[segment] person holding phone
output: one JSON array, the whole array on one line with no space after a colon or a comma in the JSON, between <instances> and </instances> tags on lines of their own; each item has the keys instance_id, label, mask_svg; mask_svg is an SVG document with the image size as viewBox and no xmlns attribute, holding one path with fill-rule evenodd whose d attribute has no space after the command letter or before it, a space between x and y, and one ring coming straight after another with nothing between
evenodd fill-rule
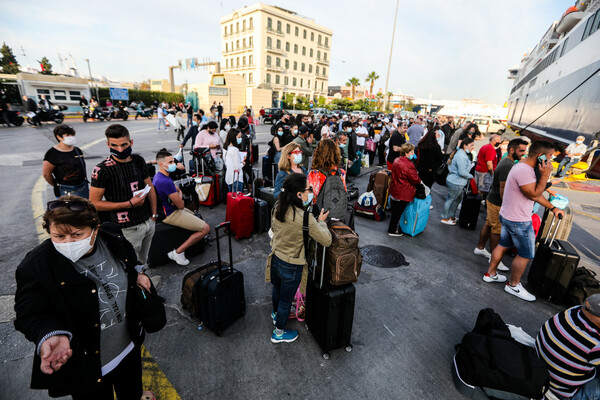
<instances>
[{"instance_id":1,"label":"person holding phone","mask_svg":"<svg viewBox=\"0 0 600 400\"><path fill-rule=\"evenodd\" d=\"M500 211L501 232L499 243L493 251L488 270L483 277L484 282L506 282L505 292L527 301L535 301L536 297L525 289L520 282L529 262L535 255L535 236L531 217L533 212L533 207L535 202L550 209L556 217L562 218L564 211L556 208L543 196L553 169L550 159L555 147L550 141L539 140L533 142L529 150L529 155L512 168L506 180L502 204ZM510 279L497 273L497 267L507 251L515 246L518 251L510 267L511 274ZM536 177L536 169L539 169L539 178Z\"/></svg>"},{"instance_id":2,"label":"person holding phone","mask_svg":"<svg viewBox=\"0 0 600 400\"><path fill-rule=\"evenodd\" d=\"M312 187L303 173L291 173L285 178L272 220L272 227L271 252L267 259L266 281L273 284L272 297L273 310L271 315L275 328L271 336L272 343L292 342L297 339L299 332L285 329L293 299L299 287L301 293L305 293L308 273L303 229L305 214L308 218L308 236L323 246L329 246L333 239L326 223L329 211L321 210L317 220L307 209L312 203L313 197Z\"/></svg>"}]
</instances>

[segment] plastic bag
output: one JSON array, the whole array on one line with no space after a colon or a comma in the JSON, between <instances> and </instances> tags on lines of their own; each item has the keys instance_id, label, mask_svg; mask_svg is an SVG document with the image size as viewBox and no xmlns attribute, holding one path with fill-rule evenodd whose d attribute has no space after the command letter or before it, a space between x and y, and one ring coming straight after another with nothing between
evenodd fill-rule
<instances>
[{"instance_id":1,"label":"plastic bag","mask_svg":"<svg viewBox=\"0 0 600 400\"><path fill-rule=\"evenodd\" d=\"M524 345L535 348L535 339L524 331L521 327L518 327L510 324L506 324L510 331L511 337L518 342Z\"/></svg>"},{"instance_id":2,"label":"plastic bag","mask_svg":"<svg viewBox=\"0 0 600 400\"><path fill-rule=\"evenodd\" d=\"M567 197L557 193L555 194L551 194L549 200L552 205L562 210L566 208L569 203L569 201Z\"/></svg>"}]
</instances>

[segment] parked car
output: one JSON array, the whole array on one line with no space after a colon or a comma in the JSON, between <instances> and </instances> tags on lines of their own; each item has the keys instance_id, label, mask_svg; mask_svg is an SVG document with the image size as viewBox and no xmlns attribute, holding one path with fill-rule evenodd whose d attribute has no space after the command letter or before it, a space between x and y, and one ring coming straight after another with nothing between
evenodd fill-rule
<instances>
[{"instance_id":1,"label":"parked car","mask_svg":"<svg viewBox=\"0 0 600 400\"><path fill-rule=\"evenodd\" d=\"M369 116L369 114L364 111L352 111L350 115L358 118L362 120L367 119Z\"/></svg>"},{"instance_id":2,"label":"parked car","mask_svg":"<svg viewBox=\"0 0 600 400\"><path fill-rule=\"evenodd\" d=\"M349 114L345 111L341 110L333 110L332 113L332 115L338 118L342 118L343 116Z\"/></svg>"},{"instance_id":3,"label":"parked car","mask_svg":"<svg viewBox=\"0 0 600 400\"><path fill-rule=\"evenodd\" d=\"M324 116L328 115L329 112L330 111L324 108L313 108L312 110L314 119L317 120L323 117Z\"/></svg>"},{"instance_id":4,"label":"parked car","mask_svg":"<svg viewBox=\"0 0 600 400\"><path fill-rule=\"evenodd\" d=\"M267 108L269 109L265 109L265 114L263 119L263 123L265 123L269 122L273 124L276 124L278 120L282 118L284 111L282 108Z\"/></svg>"},{"instance_id":5,"label":"parked car","mask_svg":"<svg viewBox=\"0 0 600 400\"><path fill-rule=\"evenodd\" d=\"M383 113L381 112L376 111L369 113L369 117L376 119L380 119L383 118Z\"/></svg>"},{"instance_id":6,"label":"parked car","mask_svg":"<svg viewBox=\"0 0 600 400\"><path fill-rule=\"evenodd\" d=\"M499 121L501 120L484 117L478 117L473 119L473 123L478 125L480 132L491 134L502 134L506 131L506 126Z\"/></svg>"}]
</instances>

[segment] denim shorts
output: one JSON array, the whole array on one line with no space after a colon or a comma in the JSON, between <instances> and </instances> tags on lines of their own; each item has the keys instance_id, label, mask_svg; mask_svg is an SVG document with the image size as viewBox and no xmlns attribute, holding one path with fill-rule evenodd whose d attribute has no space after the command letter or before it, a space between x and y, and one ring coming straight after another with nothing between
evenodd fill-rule
<instances>
[{"instance_id":1,"label":"denim shorts","mask_svg":"<svg viewBox=\"0 0 600 400\"><path fill-rule=\"evenodd\" d=\"M523 222L516 222L505 219L500 216L500 221L502 225L499 245L505 248L509 248L516 247L518 256L528 259L533 259L535 255L535 234L533 229L533 225L531 221Z\"/></svg>"}]
</instances>

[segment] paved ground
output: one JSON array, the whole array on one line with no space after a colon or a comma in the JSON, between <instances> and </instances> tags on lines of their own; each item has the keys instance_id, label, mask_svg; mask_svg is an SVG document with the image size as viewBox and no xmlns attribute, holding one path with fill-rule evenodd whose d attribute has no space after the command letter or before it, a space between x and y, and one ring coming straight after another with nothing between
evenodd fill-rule
<instances>
[{"instance_id":1,"label":"paved ground","mask_svg":"<svg viewBox=\"0 0 600 400\"><path fill-rule=\"evenodd\" d=\"M293 344L273 345L269 340L272 324L270 318L270 285L264 282L264 265L269 246L266 233L233 243L234 261L246 278L247 314L219 337L197 325L179 306L181 279L187 270L216 259L216 245L209 246L204 254L194 258L187 269L171 263L151 270L160 292L167 299L168 325L161 332L147 336L146 347L161 370L182 399L223 399L338 398L459 399L450 375L450 363L455 345L474 324L477 313L481 308L492 307L509 323L521 326L534 337L543 321L563 308L543 301L527 303L505 294L501 285L485 284L480 278L487 268L487 260L472 254L479 233L439 224L439 216L447 188L435 185L433 189L433 208L427 229L417 237L389 238L386 233L387 223L356 218L356 229L361 238L361 245L385 245L401 252L410 265L397 268L377 268L365 263L357 287L352 353L336 350L327 362L303 324L295 321L290 325L300 331L300 338ZM15 290L14 271L24 254L39 242L33 215L52 194L46 184L37 184L44 152L53 144L51 124L38 129L28 127L0 129L0 193L0 241L3 245L0 257L0 377L0 399L46 399L46 393L28 390L33 348L13 326L12 301ZM570 240L584 256L582 264L596 267L600 265L599 214L576 214ZM160 147L176 150L175 133L156 133L156 121L126 121L134 140L134 150L149 159ZM86 144L88 171L108 153L102 130L109 124L70 122L77 129L79 146ZM598 204L598 194L562 190L569 196L576 211L583 211L581 204ZM212 227L224 219L225 206L201 210ZM364 192L369 172L363 169L363 175L353 182ZM268 138L267 129L259 127L259 139L263 153ZM165 400L178 398L161 391ZM481 212L479 228L485 217ZM504 261L508 266L511 260L508 256Z\"/></svg>"}]
</instances>

